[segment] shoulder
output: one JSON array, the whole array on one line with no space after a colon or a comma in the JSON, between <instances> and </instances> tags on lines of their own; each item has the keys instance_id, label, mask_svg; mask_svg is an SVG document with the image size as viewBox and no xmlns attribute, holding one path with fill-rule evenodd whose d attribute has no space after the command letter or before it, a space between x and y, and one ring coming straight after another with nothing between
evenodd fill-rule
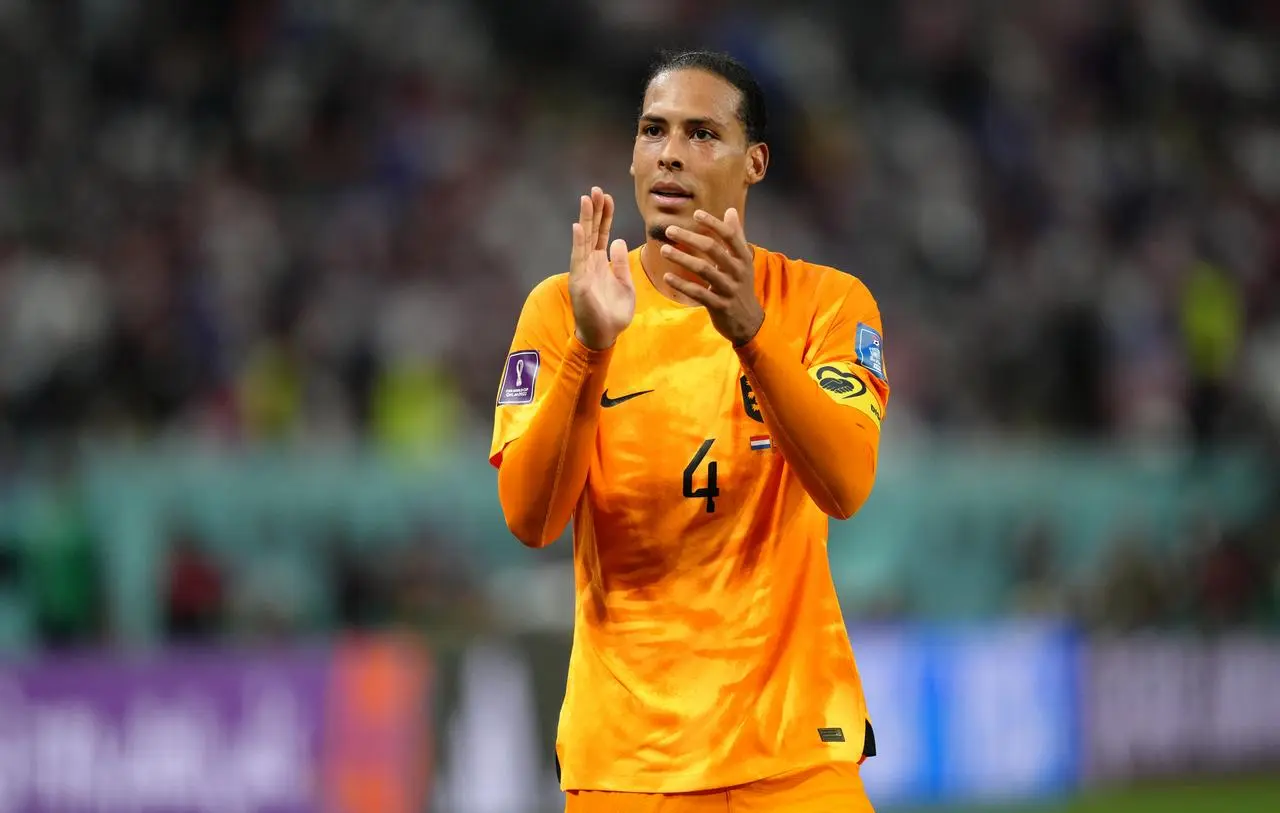
<instances>
[{"instance_id":1,"label":"shoulder","mask_svg":"<svg viewBox=\"0 0 1280 813\"><path fill-rule=\"evenodd\" d=\"M874 297L866 284L854 274L832 266L791 257L756 245L755 249L763 255L757 266L764 272L766 286L785 289L788 297L803 298L812 298L815 304L831 303L837 305L844 303L859 309L875 305Z\"/></svg>"},{"instance_id":2,"label":"shoulder","mask_svg":"<svg viewBox=\"0 0 1280 813\"><path fill-rule=\"evenodd\" d=\"M528 301L543 303L561 302L569 303L568 278L568 273L560 273L545 278L532 289L528 297Z\"/></svg>"},{"instance_id":3,"label":"shoulder","mask_svg":"<svg viewBox=\"0 0 1280 813\"><path fill-rule=\"evenodd\" d=\"M572 330L573 321L571 300L569 296L567 274L560 274L543 279L530 291L520 309L516 333L528 336L541 336L543 341L552 342L567 330Z\"/></svg>"},{"instance_id":4,"label":"shoulder","mask_svg":"<svg viewBox=\"0 0 1280 813\"><path fill-rule=\"evenodd\" d=\"M571 311L571 303L568 287L568 273L560 273L543 279L527 295L523 310L526 315L537 316L554 319L567 310Z\"/></svg>"}]
</instances>

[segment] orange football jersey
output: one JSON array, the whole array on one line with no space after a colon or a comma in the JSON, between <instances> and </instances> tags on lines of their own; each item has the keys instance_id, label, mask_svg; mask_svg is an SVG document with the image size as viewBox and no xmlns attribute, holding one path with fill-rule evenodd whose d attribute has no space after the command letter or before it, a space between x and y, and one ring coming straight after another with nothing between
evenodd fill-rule
<instances>
[{"instance_id":1,"label":"orange football jersey","mask_svg":"<svg viewBox=\"0 0 1280 813\"><path fill-rule=\"evenodd\" d=\"M715 330L705 309L676 303L658 292L645 274L637 248L629 255L637 296L635 318L613 348L587 482L572 518L577 598L573 646L557 741L563 788L668 793L727 787L826 762L859 762L869 715L829 567L826 547L829 518L807 494L775 443L734 347ZM786 346L828 396L869 416L877 433L888 398L878 306L865 286L853 276L754 247L756 293ZM524 433L573 339L574 323L565 274L546 279L531 293L519 318L498 399L490 462L500 467L504 448ZM829 454L842 454L836 437Z\"/></svg>"}]
</instances>

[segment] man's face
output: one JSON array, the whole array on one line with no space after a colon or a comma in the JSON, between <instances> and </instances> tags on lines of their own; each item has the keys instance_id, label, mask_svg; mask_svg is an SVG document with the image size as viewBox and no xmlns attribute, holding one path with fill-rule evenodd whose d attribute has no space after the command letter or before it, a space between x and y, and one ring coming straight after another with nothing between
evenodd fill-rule
<instances>
[{"instance_id":1,"label":"man's face","mask_svg":"<svg viewBox=\"0 0 1280 813\"><path fill-rule=\"evenodd\" d=\"M631 172L634 178L637 204L650 237L665 239L664 230L672 224L695 230L694 212L701 208L721 219L730 206L742 211L748 186L762 179L767 161L767 150L762 144L748 145L744 127L737 115L741 94L733 85L713 74L697 69L679 69L660 74L649 84L636 131Z\"/></svg>"}]
</instances>

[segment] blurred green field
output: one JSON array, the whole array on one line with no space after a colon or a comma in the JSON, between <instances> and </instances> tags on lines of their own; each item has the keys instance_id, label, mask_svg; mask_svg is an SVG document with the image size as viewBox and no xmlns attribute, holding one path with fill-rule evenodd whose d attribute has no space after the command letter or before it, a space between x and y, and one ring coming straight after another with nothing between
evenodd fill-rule
<instances>
[{"instance_id":1,"label":"blurred green field","mask_svg":"<svg viewBox=\"0 0 1280 813\"><path fill-rule=\"evenodd\" d=\"M976 808L933 808L929 813L1280 813L1280 775L1228 780L1202 780L1093 792L1069 801L1046 805L1026 806L996 806Z\"/></svg>"}]
</instances>

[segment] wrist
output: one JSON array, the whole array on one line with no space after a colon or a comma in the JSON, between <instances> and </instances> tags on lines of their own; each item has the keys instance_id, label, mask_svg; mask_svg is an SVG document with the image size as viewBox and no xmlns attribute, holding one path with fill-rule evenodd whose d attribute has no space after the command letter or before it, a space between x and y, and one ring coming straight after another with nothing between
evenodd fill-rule
<instances>
[{"instance_id":1,"label":"wrist","mask_svg":"<svg viewBox=\"0 0 1280 813\"><path fill-rule=\"evenodd\" d=\"M746 369L750 369L763 353L767 353L775 343L775 335L776 325L765 315L751 338L742 344L734 344L734 350Z\"/></svg>"},{"instance_id":2,"label":"wrist","mask_svg":"<svg viewBox=\"0 0 1280 813\"><path fill-rule=\"evenodd\" d=\"M752 320L748 321L740 332L731 339L735 348L741 348L752 342L759 333L763 326L765 315L762 309L757 312Z\"/></svg>"},{"instance_id":3,"label":"wrist","mask_svg":"<svg viewBox=\"0 0 1280 813\"><path fill-rule=\"evenodd\" d=\"M587 350L594 352L600 352L608 349L612 347L616 340L616 336L607 339L596 336L589 336L585 334L580 327L575 327L574 335L578 342L584 346Z\"/></svg>"}]
</instances>

